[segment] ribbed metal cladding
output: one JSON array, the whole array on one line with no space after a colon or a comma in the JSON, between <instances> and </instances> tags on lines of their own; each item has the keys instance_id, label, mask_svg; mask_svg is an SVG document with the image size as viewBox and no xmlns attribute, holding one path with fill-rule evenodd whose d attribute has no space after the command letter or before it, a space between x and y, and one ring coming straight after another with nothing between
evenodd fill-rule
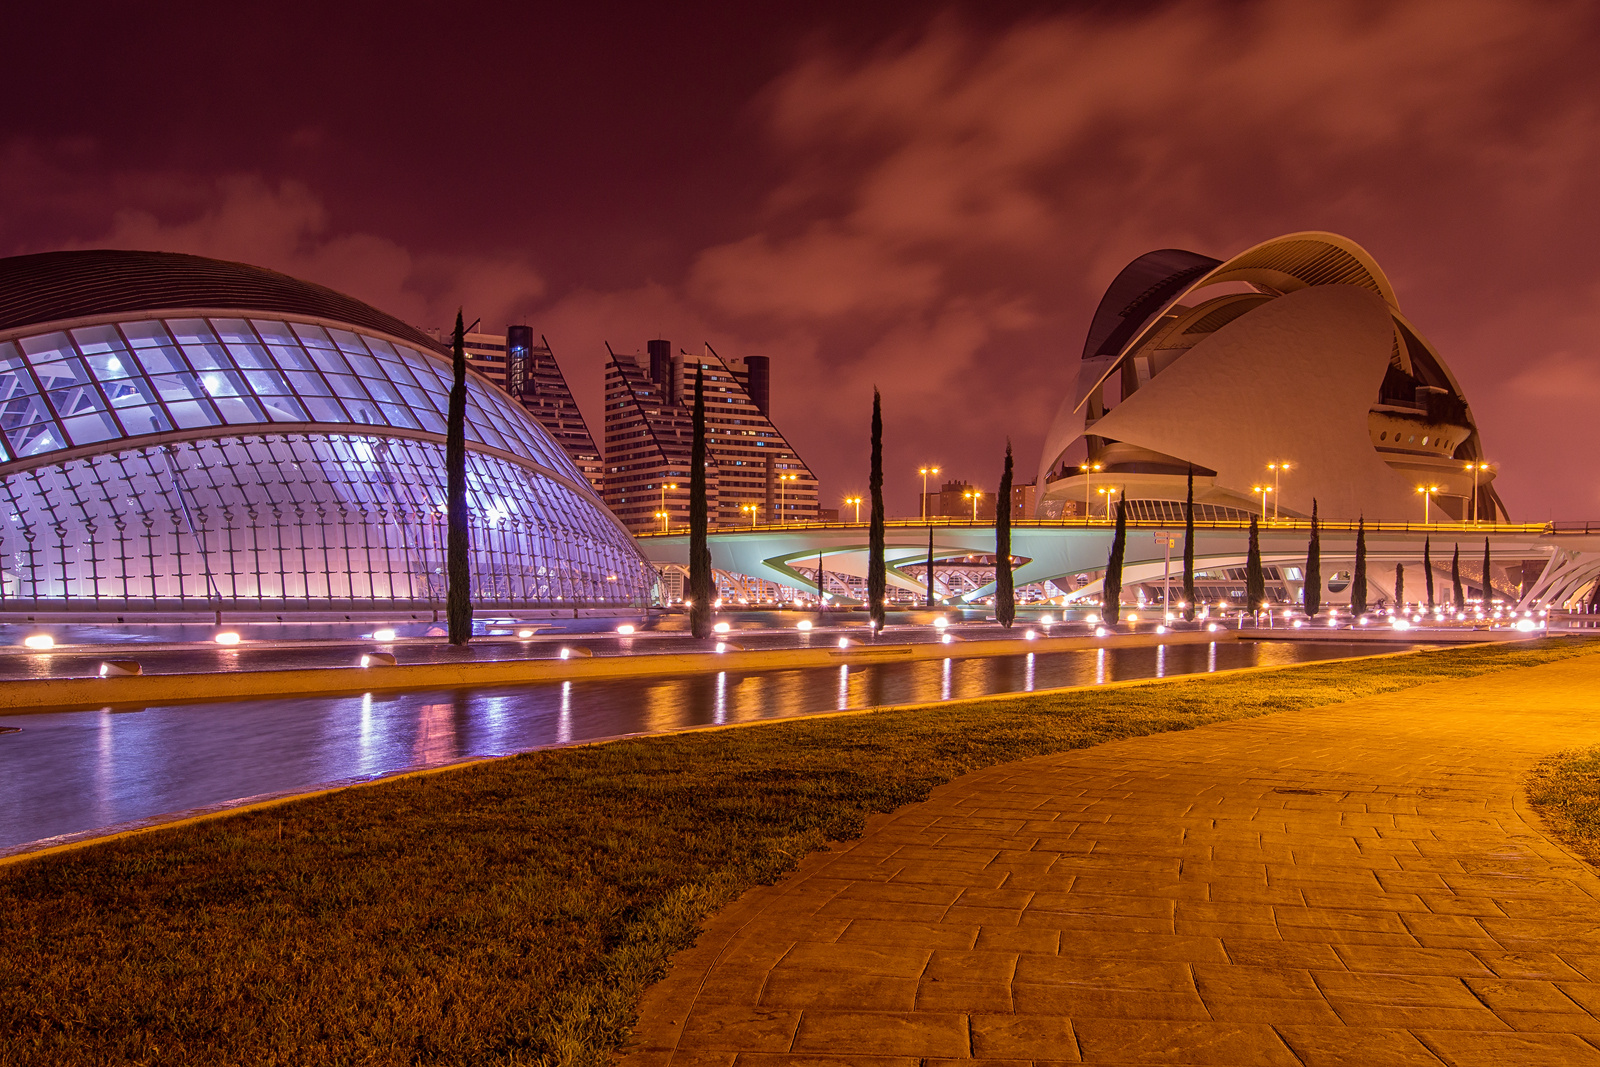
<instances>
[{"instance_id":1,"label":"ribbed metal cladding","mask_svg":"<svg viewBox=\"0 0 1600 1067\"><path fill-rule=\"evenodd\" d=\"M116 250L86 250L42 253L0 259L0 330L101 315L181 309L238 310L289 313L350 323L436 351L440 346L424 333L360 301L329 288L252 265L178 253Z\"/></svg>"}]
</instances>

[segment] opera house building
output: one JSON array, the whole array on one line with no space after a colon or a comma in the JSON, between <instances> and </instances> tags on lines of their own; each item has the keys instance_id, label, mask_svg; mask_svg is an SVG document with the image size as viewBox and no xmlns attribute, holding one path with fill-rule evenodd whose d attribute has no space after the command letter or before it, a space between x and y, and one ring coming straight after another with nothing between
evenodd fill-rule
<instances>
[{"instance_id":1,"label":"opera house building","mask_svg":"<svg viewBox=\"0 0 1600 1067\"><path fill-rule=\"evenodd\" d=\"M1395 291L1371 256L1353 241L1330 233L1303 232L1262 243L1225 261L1173 248L1135 258L1112 282L1093 317L1074 391L1064 401L1047 437L1039 474L1041 518L1107 513L1107 500L1124 493L1130 518L1181 519L1187 474L1193 468L1197 518L1243 518L1266 509L1290 516L1309 516L1314 496L1325 518L1419 522L1424 514L1422 490L1429 490L1434 518L1502 520L1505 516L1469 405L1444 359L1402 313Z\"/></svg>"},{"instance_id":2,"label":"opera house building","mask_svg":"<svg viewBox=\"0 0 1600 1067\"><path fill-rule=\"evenodd\" d=\"M252 266L178 254L118 251L73 251L0 259L0 610L268 612L439 607L445 595L446 416L452 373L449 356L429 336L369 306L326 288ZM473 600L479 607L617 609L645 605L655 578L625 531L548 433L488 380L469 370L466 427Z\"/></svg>"}]
</instances>

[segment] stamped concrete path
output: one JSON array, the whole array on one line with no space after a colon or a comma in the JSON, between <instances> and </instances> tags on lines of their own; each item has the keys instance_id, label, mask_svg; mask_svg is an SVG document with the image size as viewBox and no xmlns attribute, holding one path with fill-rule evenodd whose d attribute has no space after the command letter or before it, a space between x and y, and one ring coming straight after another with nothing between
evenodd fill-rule
<instances>
[{"instance_id":1,"label":"stamped concrete path","mask_svg":"<svg viewBox=\"0 0 1600 1067\"><path fill-rule=\"evenodd\" d=\"M1600 655L1336 705L1142 738L997 767L960 778L921 803L874 820L862 838L810 859L782 883L753 891L718 916L647 998L626 1067L961 1063L1389 1065L1600 1065L1600 878L1545 836L1518 787L1537 758L1570 745L1600 742Z\"/></svg>"}]
</instances>

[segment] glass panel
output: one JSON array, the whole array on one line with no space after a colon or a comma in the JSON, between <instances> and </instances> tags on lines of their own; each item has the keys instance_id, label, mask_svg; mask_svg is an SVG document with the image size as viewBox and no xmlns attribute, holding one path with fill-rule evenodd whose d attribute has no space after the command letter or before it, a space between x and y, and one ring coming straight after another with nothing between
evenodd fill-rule
<instances>
[{"instance_id":1,"label":"glass panel","mask_svg":"<svg viewBox=\"0 0 1600 1067\"><path fill-rule=\"evenodd\" d=\"M299 348L298 340L290 329L287 323L270 320L249 320L264 341L271 347L278 347Z\"/></svg>"},{"instance_id":2,"label":"glass panel","mask_svg":"<svg viewBox=\"0 0 1600 1067\"><path fill-rule=\"evenodd\" d=\"M187 373L189 369L187 363L176 348L167 345L137 348L136 355L145 372L152 375L171 373Z\"/></svg>"},{"instance_id":3,"label":"glass panel","mask_svg":"<svg viewBox=\"0 0 1600 1067\"><path fill-rule=\"evenodd\" d=\"M302 394L300 398L312 422L346 423L352 421L335 400L323 396Z\"/></svg>"},{"instance_id":4,"label":"glass panel","mask_svg":"<svg viewBox=\"0 0 1600 1067\"><path fill-rule=\"evenodd\" d=\"M331 391L321 376L312 372L300 370L285 370L285 376L295 394L303 397L312 396L326 396L331 395Z\"/></svg>"},{"instance_id":5,"label":"glass panel","mask_svg":"<svg viewBox=\"0 0 1600 1067\"><path fill-rule=\"evenodd\" d=\"M283 375L273 367L263 369L246 369L242 374L255 394L271 396L292 395L292 391Z\"/></svg>"},{"instance_id":6,"label":"glass panel","mask_svg":"<svg viewBox=\"0 0 1600 1067\"><path fill-rule=\"evenodd\" d=\"M115 438L122 435L109 413L101 411L73 418L65 418L63 422L68 435L74 445L90 444Z\"/></svg>"},{"instance_id":7,"label":"glass panel","mask_svg":"<svg viewBox=\"0 0 1600 1067\"><path fill-rule=\"evenodd\" d=\"M414 407L409 409L419 422L422 429L437 434L443 434L447 432L447 425L443 416L425 407Z\"/></svg>"},{"instance_id":8,"label":"glass panel","mask_svg":"<svg viewBox=\"0 0 1600 1067\"><path fill-rule=\"evenodd\" d=\"M214 344L218 342L213 334L208 323L202 319L173 319L165 321L169 331L180 344L186 347L192 344Z\"/></svg>"},{"instance_id":9,"label":"glass panel","mask_svg":"<svg viewBox=\"0 0 1600 1067\"><path fill-rule=\"evenodd\" d=\"M214 401L224 422L231 425L261 423L267 420L258 402L251 396L218 396Z\"/></svg>"},{"instance_id":10,"label":"glass panel","mask_svg":"<svg viewBox=\"0 0 1600 1067\"><path fill-rule=\"evenodd\" d=\"M153 321L126 322L118 323L129 344L138 349L162 345L170 345L172 342L162 322Z\"/></svg>"},{"instance_id":11,"label":"glass panel","mask_svg":"<svg viewBox=\"0 0 1600 1067\"><path fill-rule=\"evenodd\" d=\"M399 404L383 403L378 406L384 415L384 421L393 426L416 429L420 427L417 419L407 408Z\"/></svg>"},{"instance_id":12,"label":"glass panel","mask_svg":"<svg viewBox=\"0 0 1600 1067\"><path fill-rule=\"evenodd\" d=\"M73 339L82 353L87 356L92 354L124 351L124 346L114 326L107 325L77 328L71 331Z\"/></svg>"},{"instance_id":13,"label":"glass panel","mask_svg":"<svg viewBox=\"0 0 1600 1067\"><path fill-rule=\"evenodd\" d=\"M191 373L152 376L151 381L161 398L169 402L203 397L205 392L197 377Z\"/></svg>"},{"instance_id":14,"label":"glass panel","mask_svg":"<svg viewBox=\"0 0 1600 1067\"><path fill-rule=\"evenodd\" d=\"M104 388L109 402L115 407L157 403L158 399L150 381L141 377L131 377L107 383Z\"/></svg>"},{"instance_id":15,"label":"glass panel","mask_svg":"<svg viewBox=\"0 0 1600 1067\"><path fill-rule=\"evenodd\" d=\"M192 366L198 371L208 371L220 369L231 369L233 365L226 349L219 344L203 344L189 343L184 345L184 351Z\"/></svg>"},{"instance_id":16,"label":"glass panel","mask_svg":"<svg viewBox=\"0 0 1600 1067\"><path fill-rule=\"evenodd\" d=\"M66 335L60 332L21 338L19 342L24 350L35 362L74 357L76 353Z\"/></svg>"},{"instance_id":17,"label":"glass panel","mask_svg":"<svg viewBox=\"0 0 1600 1067\"><path fill-rule=\"evenodd\" d=\"M207 394L213 397L230 396L237 396L248 392L240 374L232 371L209 370L200 375L200 381Z\"/></svg>"},{"instance_id":18,"label":"glass panel","mask_svg":"<svg viewBox=\"0 0 1600 1067\"><path fill-rule=\"evenodd\" d=\"M320 349L334 349L333 343L324 330L317 326L299 323L290 324L294 332L301 342L308 347Z\"/></svg>"},{"instance_id":19,"label":"glass panel","mask_svg":"<svg viewBox=\"0 0 1600 1067\"><path fill-rule=\"evenodd\" d=\"M305 350L297 346L293 347L285 347L271 346L271 352L279 367L287 371L293 370L311 372L316 371L316 364Z\"/></svg>"},{"instance_id":20,"label":"glass panel","mask_svg":"<svg viewBox=\"0 0 1600 1067\"><path fill-rule=\"evenodd\" d=\"M115 410L128 436L169 431L173 426L159 406L137 406L119 407Z\"/></svg>"},{"instance_id":21,"label":"glass panel","mask_svg":"<svg viewBox=\"0 0 1600 1067\"><path fill-rule=\"evenodd\" d=\"M197 401L168 402L167 407L172 419L178 427L186 429L222 425L212 408L210 404Z\"/></svg>"},{"instance_id":22,"label":"glass panel","mask_svg":"<svg viewBox=\"0 0 1600 1067\"><path fill-rule=\"evenodd\" d=\"M247 320L242 319L214 318L209 321L212 328L220 340L231 346L237 343L256 347L257 339Z\"/></svg>"},{"instance_id":23,"label":"glass panel","mask_svg":"<svg viewBox=\"0 0 1600 1067\"><path fill-rule=\"evenodd\" d=\"M342 355L333 350L315 349L307 348L308 352L320 370L330 374L350 374L350 369Z\"/></svg>"},{"instance_id":24,"label":"glass panel","mask_svg":"<svg viewBox=\"0 0 1600 1067\"><path fill-rule=\"evenodd\" d=\"M264 396L261 402L267 416L271 420L277 422L296 422L311 421L305 409L298 400L290 396Z\"/></svg>"},{"instance_id":25,"label":"glass panel","mask_svg":"<svg viewBox=\"0 0 1600 1067\"><path fill-rule=\"evenodd\" d=\"M395 387L383 379L364 377L362 383L373 398L382 401L393 403L402 403L401 398Z\"/></svg>"}]
</instances>

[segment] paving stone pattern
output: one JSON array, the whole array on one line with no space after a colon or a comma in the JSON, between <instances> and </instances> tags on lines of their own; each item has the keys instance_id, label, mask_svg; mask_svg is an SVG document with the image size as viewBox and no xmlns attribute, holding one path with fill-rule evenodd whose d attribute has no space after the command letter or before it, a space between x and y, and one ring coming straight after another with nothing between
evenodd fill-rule
<instances>
[{"instance_id":1,"label":"paving stone pattern","mask_svg":"<svg viewBox=\"0 0 1600 1067\"><path fill-rule=\"evenodd\" d=\"M1491 1065L1600 1064L1600 878L1544 835L1518 788L1527 769L1543 754L1600 740L1600 655L1428 686L1371 699L1125 741L991 768L942 787L928 801L873 820L863 838L810 858L781 884L752 891L719 915L648 996L624 1067L972 1064Z\"/></svg>"}]
</instances>

